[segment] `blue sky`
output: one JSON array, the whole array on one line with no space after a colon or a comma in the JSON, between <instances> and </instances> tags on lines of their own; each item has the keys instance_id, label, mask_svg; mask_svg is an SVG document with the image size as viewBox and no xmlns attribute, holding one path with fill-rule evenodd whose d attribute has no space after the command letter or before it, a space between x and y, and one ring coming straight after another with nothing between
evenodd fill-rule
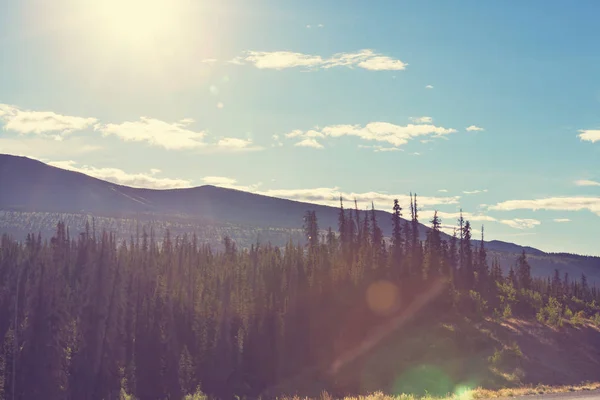
<instances>
[{"instance_id":1,"label":"blue sky","mask_svg":"<svg viewBox=\"0 0 600 400\"><path fill-rule=\"evenodd\" d=\"M374 199L377 208L390 209L396 196L406 208L408 192L418 192L424 223L437 208L449 230L461 206L475 227L485 223L486 238L510 241L543 249L599 255L600 179L600 39L597 21L600 5L597 1L496 1L279 1L119 0L0 0L0 152L27 156L122 184L160 188L195 186L208 183L282 197L332 204L340 193L365 205Z\"/></svg>"}]
</instances>

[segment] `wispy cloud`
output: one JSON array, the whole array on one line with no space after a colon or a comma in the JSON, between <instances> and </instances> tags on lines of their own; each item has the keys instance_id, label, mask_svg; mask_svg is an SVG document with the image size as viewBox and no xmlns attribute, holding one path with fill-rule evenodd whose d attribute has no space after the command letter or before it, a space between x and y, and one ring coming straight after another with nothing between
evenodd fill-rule
<instances>
[{"instance_id":1,"label":"wispy cloud","mask_svg":"<svg viewBox=\"0 0 600 400\"><path fill-rule=\"evenodd\" d=\"M220 187L238 190L256 193L259 193L258 188L263 184L259 182L258 184L247 185L240 185L236 179L228 177L218 176L207 176L202 179L203 183Z\"/></svg>"},{"instance_id":2,"label":"wispy cloud","mask_svg":"<svg viewBox=\"0 0 600 400\"><path fill-rule=\"evenodd\" d=\"M578 186L600 186L600 182L595 181L591 180L578 180L573 183Z\"/></svg>"},{"instance_id":3,"label":"wispy cloud","mask_svg":"<svg viewBox=\"0 0 600 400\"><path fill-rule=\"evenodd\" d=\"M254 145L253 141L251 139L229 138L223 138L218 141L215 146L218 150L239 151L253 151L262 150L262 147Z\"/></svg>"},{"instance_id":4,"label":"wispy cloud","mask_svg":"<svg viewBox=\"0 0 600 400\"><path fill-rule=\"evenodd\" d=\"M423 116L421 117L411 117L410 120L415 123L420 124L432 124L433 122L433 118L428 116Z\"/></svg>"},{"instance_id":5,"label":"wispy cloud","mask_svg":"<svg viewBox=\"0 0 600 400\"><path fill-rule=\"evenodd\" d=\"M0 137L0 153L22 156L38 159L55 158L60 157L65 158L97 151L103 148L95 144L91 144L79 137L74 137L70 137L64 141L57 141L50 138L42 137L32 137L6 138Z\"/></svg>"},{"instance_id":6,"label":"wispy cloud","mask_svg":"<svg viewBox=\"0 0 600 400\"><path fill-rule=\"evenodd\" d=\"M431 85L426 85L425 88L428 89L432 89L435 87Z\"/></svg>"},{"instance_id":7,"label":"wispy cloud","mask_svg":"<svg viewBox=\"0 0 600 400\"><path fill-rule=\"evenodd\" d=\"M462 212L463 219L472 222L497 222L497 219L488 215L481 214L477 214L466 212ZM449 223L457 224L459 217L460 219L461 213L459 212L449 212L437 211L438 218L440 218L446 225L450 225ZM432 219L434 214L434 210L428 210L420 212L420 215L424 223L424 219L428 221Z\"/></svg>"},{"instance_id":8,"label":"wispy cloud","mask_svg":"<svg viewBox=\"0 0 600 400\"><path fill-rule=\"evenodd\" d=\"M325 188L297 189L274 189L256 192L264 195L289 199L298 201L309 202L333 206L338 206L340 194L346 202L353 202L355 198L360 208L370 207L372 201L377 209L391 210L394 199L398 199L401 205L406 206L410 203L410 196L402 194L387 194L375 192L364 192L360 193L350 192L343 192L339 187ZM457 204L460 198L459 196L445 197L440 197L418 196L418 205L425 208L440 205Z\"/></svg>"},{"instance_id":9,"label":"wispy cloud","mask_svg":"<svg viewBox=\"0 0 600 400\"><path fill-rule=\"evenodd\" d=\"M294 146L299 147L309 147L317 149L322 149L324 146L315 139L313 138L306 138L294 144Z\"/></svg>"},{"instance_id":10,"label":"wispy cloud","mask_svg":"<svg viewBox=\"0 0 600 400\"><path fill-rule=\"evenodd\" d=\"M542 223L540 221L533 219L522 219L518 218L512 219L498 219L492 216L480 213L475 213L463 212L462 215L465 221L481 223L492 222L503 224L515 229L530 229ZM438 211L437 214L443 223L448 227L452 227L452 223L456 226L461 215L461 212L448 212ZM428 221L432 219L434 214L434 210L421 211L420 216Z\"/></svg>"},{"instance_id":11,"label":"wispy cloud","mask_svg":"<svg viewBox=\"0 0 600 400\"><path fill-rule=\"evenodd\" d=\"M449 191L446 189L439 189L438 192L446 193Z\"/></svg>"},{"instance_id":12,"label":"wispy cloud","mask_svg":"<svg viewBox=\"0 0 600 400\"><path fill-rule=\"evenodd\" d=\"M50 111L38 111L24 110L12 105L4 104L0 104L0 122L2 122L6 131L13 131L22 134L53 135L53 138L60 140L66 135L75 131L79 131L87 129L97 122L97 118L86 118L74 116L61 115Z\"/></svg>"},{"instance_id":13,"label":"wispy cloud","mask_svg":"<svg viewBox=\"0 0 600 400\"><path fill-rule=\"evenodd\" d=\"M202 177L202 181L206 184L213 185L221 186L219 185L225 185L229 186L233 185L237 182L235 179L226 177L218 176L207 176L203 178Z\"/></svg>"},{"instance_id":14,"label":"wispy cloud","mask_svg":"<svg viewBox=\"0 0 600 400\"><path fill-rule=\"evenodd\" d=\"M377 53L370 49L364 49L354 53L338 53L328 58L324 58L320 56L288 51L247 51L242 55L231 60L230 63L239 65L250 64L260 69L274 69L278 70L290 68L303 67L314 70L345 66L351 68L356 67L373 71L392 70L404 70L407 64L397 59Z\"/></svg>"},{"instance_id":15,"label":"wispy cloud","mask_svg":"<svg viewBox=\"0 0 600 400\"><path fill-rule=\"evenodd\" d=\"M484 131L484 128L479 127L475 125L472 125L468 127L467 126L466 131L472 132L473 131Z\"/></svg>"},{"instance_id":16,"label":"wispy cloud","mask_svg":"<svg viewBox=\"0 0 600 400\"><path fill-rule=\"evenodd\" d=\"M389 152L404 151L403 149L396 147L387 147L379 145L359 145L358 147L360 148L371 149L375 152Z\"/></svg>"},{"instance_id":17,"label":"wispy cloud","mask_svg":"<svg viewBox=\"0 0 600 400\"><path fill-rule=\"evenodd\" d=\"M185 119L174 123L170 123L156 119L147 117L142 117L137 121L130 121L117 124L99 124L95 126L95 130L101 132L103 136L115 136L125 141L140 142L145 142L153 146L158 146L170 150L191 149L206 146L206 143L202 140L206 136L206 132L200 131L193 131L186 128L192 123L192 119Z\"/></svg>"},{"instance_id":18,"label":"wispy cloud","mask_svg":"<svg viewBox=\"0 0 600 400\"><path fill-rule=\"evenodd\" d=\"M475 194L485 193L489 191L487 189L483 189L483 190L464 191L463 192L463 193L468 195Z\"/></svg>"},{"instance_id":19,"label":"wispy cloud","mask_svg":"<svg viewBox=\"0 0 600 400\"><path fill-rule=\"evenodd\" d=\"M304 138L327 137L338 138L344 136L351 136L370 141L385 142L397 148L407 143L413 138L421 136L440 137L456 132L456 129L440 127L430 124L410 124L405 126L401 126L385 122L371 122L364 126L356 125L332 125L321 128L316 128L307 131L295 130L285 135L289 138L299 137Z\"/></svg>"},{"instance_id":20,"label":"wispy cloud","mask_svg":"<svg viewBox=\"0 0 600 400\"><path fill-rule=\"evenodd\" d=\"M524 200L508 200L489 207L490 210L510 211L519 209L538 210L571 211L587 210L600 216L600 197L551 197L551 198Z\"/></svg>"},{"instance_id":21,"label":"wispy cloud","mask_svg":"<svg viewBox=\"0 0 600 400\"><path fill-rule=\"evenodd\" d=\"M233 152L261 150L262 147L255 145L252 140L228 137L220 139L215 143L206 143L207 132L193 130L188 127L195 121L189 117L173 123L147 117L142 117L137 121L129 121L118 124L96 124L94 130L100 132L104 137L115 136L126 142L144 142L152 146L161 147L168 150L180 150L201 149L211 152L226 151Z\"/></svg>"},{"instance_id":22,"label":"wispy cloud","mask_svg":"<svg viewBox=\"0 0 600 400\"><path fill-rule=\"evenodd\" d=\"M279 135L278 134L274 134L273 136L272 134L272 140L273 138L274 142L272 145L272 147L281 147L283 146L283 142L281 140Z\"/></svg>"},{"instance_id":23,"label":"wispy cloud","mask_svg":"<svg viewBox=\"0 0 600 400\"><path fill-rule=\"evenodd\" d=\"M557 218L552 221L559 223L564 223L571 222L571 220L567 218Z\"/></svg>"},{"instance_id":24,"label":"wispy cloud","mask_svg":"<svg viewBox=\"0 0 600 400\"><path fill-rule=\"evenodd\" d=\"M531 229L538 225L542 224L541 223L540 221L533 219L522 219L516 218L518 219L514 219L508 220L509 219L500 220L499 222L501 223L509 226L516 229Z\"/></svg>"},{"instance_id":25,"label":"wispy cloud","mask_svg":"<svg viewBox=\"0 0 600 400\"><path fill-rule=\"evenodd\" d=\"M600 141L600 130L579 130L580 134L577 136L583 141L588 141L594 143L598 141Z\"/></svg>"},{"instance_id":26,"label":"wispy cloud","mask_svg":"<svg viewBox=\"0 0 600 400\"><path fill-rule=\"evenodd\" d=\"M183 188L192 186L191 181L184 179L161 178L156 176L161 170L153 168L147 173L128 173L118 168L101 168L85 165L78 166L75 161L70 160L68 161L59 161L49 162L47 164L60 168L78 172L100 179L117 184L135 187L158 189L162 189Z\"/></svg>"}]
</instances>

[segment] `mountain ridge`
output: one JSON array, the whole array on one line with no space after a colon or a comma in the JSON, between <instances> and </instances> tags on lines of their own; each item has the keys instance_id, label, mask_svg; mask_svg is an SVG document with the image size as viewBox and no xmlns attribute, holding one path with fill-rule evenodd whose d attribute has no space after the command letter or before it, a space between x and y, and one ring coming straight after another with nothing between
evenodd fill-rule
<instances>
[{"instance_id":1,"label":"mountain ridge","mask_svg":"<svg viewBox=\"0 0 600 400\"><path fill-rule=\"evenodd\" d=\"M0 210L6 211L0 219L0 232L8 231L22 238L31 230L43 230L49 234L53 228L48 221L60 218L61 213L79 218L76 225L80 227L87 215L113 218L104 227L111 229L137 218L152 222L160 221L161 230L176 225L179 233L194 231L200 226L208 224L215 227L213 235L226 234L248 246L258 240L256 232L263 232L265 237L279 245L288 240L300 241L304 213L309 210L316 212L320 229L336 228L339 208L279 198L211 185L196 186L191 188L163 189L136 188L109 182L77 172L58 168L30 158L0 154ZM487 249L502 259L503 268L507 269L513 264L517 254L524 250L531 257L534 270L549 275L554 267L560 270L572 269L577 273L592 273L600 282L600 257L550 253L535 248L497 240L485 241ZM391 212L376 210L377 219L384 234L389 237L391 233ZM430 228L420 223L419 230L422 240ZM121 236L127 239L133 229L130 223ZM220 239L214 236L209 243L218 243ZM443 239L449 239L448 235L443 233ZM9 210L18 214L6 214ZM474 239L473 244L477 245L479 241Z\"/></svg>"}]
</instances>

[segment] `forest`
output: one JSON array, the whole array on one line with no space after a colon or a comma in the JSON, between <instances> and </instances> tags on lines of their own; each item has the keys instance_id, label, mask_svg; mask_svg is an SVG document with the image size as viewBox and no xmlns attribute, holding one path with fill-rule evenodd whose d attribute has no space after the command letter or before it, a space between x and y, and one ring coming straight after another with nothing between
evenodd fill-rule
<instances>
[{"instance_id":1,"label":"forest","mask_svg":"<svg viewBox=\"0 0 600 400\"><path fill-rule=\"evenodd\" d=\"M505 274L496 259L489 259L483 239L473 245L471 224L460 217L451 240L441 240L441 219L434 215L425 241L418 240L418 196L412 196L406 221L397 200L392 206L393 235L384 238L374 211L340 205L337 229L320 229L316 212L308 210L303 218L304 243L289 243L283 248L260 242L243 249L224 236L224 251L217 251L190 235L158 237L143 228L132 238L118 243L113 232L97 232L92 221L83 232L73 232L61 221L51 239L32 232L23 243L3 234L0 245L0 399L99 399L268 398L280 395L303 375L319 381L341 395L361 392L354 366L402 325L456 315L470 320L523 318L559 327L564 323L600 323L600 292L582 276L570 277L568 273L550 270L546 278L533 278L525 251L516 259L512 268ZM292 389L302 394L302 386Z\"/></svg>"}]
</instances>

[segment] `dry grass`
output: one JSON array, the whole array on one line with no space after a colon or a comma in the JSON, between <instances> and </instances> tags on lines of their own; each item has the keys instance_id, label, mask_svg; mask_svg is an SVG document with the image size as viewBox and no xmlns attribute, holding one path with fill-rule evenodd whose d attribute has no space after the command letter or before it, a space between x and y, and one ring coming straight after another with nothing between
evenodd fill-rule
<instances>
[{"instance_id":1,"label":"dry grass","mask_svg":"<svg viewBox=\"0 0 600 400\"><path fill-rule=\"evenodd\" d=\"M600 389L600 383L585 383L580 385L556 386L539 385L537 386L527 386L516 388L509 388L497 390L491 390L479 388L472 390L468 390L463 392L442 397L425 396L421 397L417 396L404 394L398 395L388 395L378 392L368 395L352 397L346 397L342 400L465 400L484 399L507 398L520 396L570 392L596 390ZM335 400L330 394L323 392L317 400ZM296 396L294 397L284 397L280 400L315 400Z\"/></svg>"}]
</instances>

